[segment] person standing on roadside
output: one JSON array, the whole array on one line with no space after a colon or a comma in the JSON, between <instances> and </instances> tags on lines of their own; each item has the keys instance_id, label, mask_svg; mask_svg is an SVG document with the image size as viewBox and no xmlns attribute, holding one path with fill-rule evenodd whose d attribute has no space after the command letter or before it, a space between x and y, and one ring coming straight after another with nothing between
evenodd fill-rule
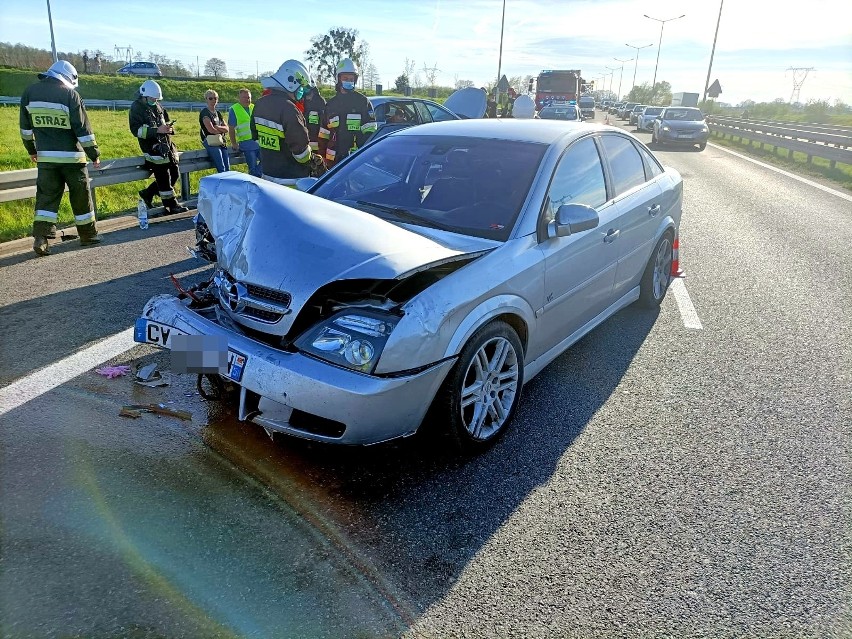
<instances>
[{"instance_id":1,"label":"person standing on roadside","mask_svg":"<svg viewBox=\"0 0 852 639\"><path fill-rule=\"evenodd\" d=\"M189 210L177 202L174 189L179 177L179 170L177 150L170 137L174 133L173 122L169 120L168 114L159 103L163 96L160 85L152 80L147 80L140 87L138 96L131 106L129 114L129 129L137 138L145 159L145 169L154 174L154 181L146 188L139 191L139 195L149 209L153 206L154 195L159 195L168 214L175 214Z\"/></svg>"},{"instance_id":2,"label":"person standing on roadside","mask_svg":"<svg viewBox=\"0 0 852 639\"><path fill-rule=\"evenodd\" d=\"M376 130L377 126L372 106L368 98L354 89L358 76L357 68L351 59L345 58L336 65L336 86L337 94L328 101L324 123L318 134L319 150L329 168L346 157L353 151L362 146Z\"/></svg>"},{"instance_id":3,"label":"person standing on roadside","mask_svg":"<svg viewBox=\"0 0 852 639\"><path fill-rule=\"evenodd\" d=\"M82 99L77 91L78 77L76 69L68 61L58 60L45 72L38 75L39 81L27 87L20 100L20 131L23 143L32 161L38 165L33 233L34 241L33 248L38 257L50 254L48 239L54 237L60 204L66 185L81 245L88 246L100 243L96 228L96 218L89 185L87 157L92 161L95 169L100 168L99 150Z\"/></svg>"},{"instance_id":4,"label":"person standing on roadside","mask_svg":"<svg viewBox=\"0 0 852 639\"><path fill-rule=\"evenodd\" d=\"M228 113L228 126L232 150L242 152L245 158L249 174L256 177L261 177L260 148L257 141L252 139L251 126L251 120L254 107L250 90L246 88L239 89L238 102L230 107Z\"/></svg>"},{"instance_id":5,"label":"person standing on roadside","mask_svg":"<svg viewBox=\"0 0 852 639\"><path fill-rule=\"evenodd\" d=\"M261 97L254 108L251 121L252 138L259 142L262 170L262 178L283 185L292 185L296 179L310 175L324 169L322 159L311 152L308 133L302 112L297 106L312 84L309 73L303 63L296 60L286 60L266 82L270 89L270 93Z\"/></svg>"},{"instance_id":6,"label":"person standing on roadside","mask_svg":"<svg viewBox=\"0 0 852 639\"><path fill-rule=\"evenodd\" d=\"M217 92L211 89L205 92L206 106L199 112L199 118L201 142L218 172L225 172L230 170L230 162L229 149L225 137L229 130L222 115L216 108L219 96Z\"/></svg>"},{"instance_id":7,"label":"person standing on roadside","mask_svg":"<svg viewBox=\"0 0 852 639\"><path fill-rule=\"evenodd\" d=\"M84 50L82 58L83 59L84 69L84 73L88 73L89 71L88 67L89 57L87 51Z\"/></svg>"}]
</instances>

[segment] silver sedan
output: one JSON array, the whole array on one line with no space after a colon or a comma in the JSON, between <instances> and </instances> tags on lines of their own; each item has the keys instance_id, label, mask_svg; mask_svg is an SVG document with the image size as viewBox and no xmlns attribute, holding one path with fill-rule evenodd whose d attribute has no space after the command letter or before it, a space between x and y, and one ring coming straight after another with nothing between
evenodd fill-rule
<instances>
[{"instance_id":1,"label":"silver sedan","mask_svg":"<svg viewBox=\"0 0 852 639\"><path fill-rule=\"evenodd\" d=\"M427 418L447 429L462 450L474 452L494 442L512 421L524 383L596 326L630 303L658 307L669 285L682 205L682 180L675 170L663 167L641 142L614 127L538 120L485 120L443 121L402 130L365 147L320 179L306 178L297 191L234 172L204 177L200 188L201 244L216 265L211 279L178 296L160 295L147 302L136 325L136 341L172 349L173 367L239 390L240 416L267 429L317 441L347 444L370 444L414 434Z\"/></svg>"}]
</instances>

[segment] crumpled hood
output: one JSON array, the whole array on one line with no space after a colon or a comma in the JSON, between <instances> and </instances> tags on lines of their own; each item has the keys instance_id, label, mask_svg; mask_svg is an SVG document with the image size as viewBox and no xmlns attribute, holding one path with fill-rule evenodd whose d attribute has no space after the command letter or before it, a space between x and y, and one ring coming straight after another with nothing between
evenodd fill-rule
<instances>
[{"instance_id":1,"label":"crumpled hood","mask_svg":"<svg viewBox=\"0 0 852 639\"><path fill-rule=\"evenodd\" d=\"M287 292L292 296L291 309L297 311L318 288L329 282L344 279L392 279L437 263L452 261L468 254L492 249L496 244L489 240L446 233L436 240L411 231L362 211L238 172L228 172L203 178L200 185L198 207L215 240L218 265L239 281Z\"/></svg>"}]
</instances>

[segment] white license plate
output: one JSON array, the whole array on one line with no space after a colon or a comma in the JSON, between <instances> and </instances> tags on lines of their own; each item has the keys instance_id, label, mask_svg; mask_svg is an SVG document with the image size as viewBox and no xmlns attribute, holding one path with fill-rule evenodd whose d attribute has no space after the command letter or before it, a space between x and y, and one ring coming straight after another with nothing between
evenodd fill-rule
<instances>
[{"instance_id":1,"label":"white license plate","mask_svg":"<svg viewBox=\"0 0 852 639\"><path fill-rule=\"evenodd\" d=\"M688 139L694 137L690 134L680 134L679 133L678 138L684 139L682 138L686 138Z\"/></svg>"},{"instance_id":2,"label":"white license plate","mask_svg":"<svg viewBox=\"0 0 852 639\"><path fill-rule=\"evenodd\" d=\"M243 374L245 365L247 361L247 356L232 350L228 348L227 367L227 377L236 382L240 382Z\"/></svg>"},{"instance_id":3,"label":"white license plate","mask_svg":"<svg viewBox=\"0 0 852 639\"><path fill-rule=\"evenodd\" d=\"M186 333L178 329L171 326L142 318L136 320L134 328L134 341L141 343L151 344L159 347L171 349L171 340L174 335L186 335Z\"/></svg>"}]
</instances>

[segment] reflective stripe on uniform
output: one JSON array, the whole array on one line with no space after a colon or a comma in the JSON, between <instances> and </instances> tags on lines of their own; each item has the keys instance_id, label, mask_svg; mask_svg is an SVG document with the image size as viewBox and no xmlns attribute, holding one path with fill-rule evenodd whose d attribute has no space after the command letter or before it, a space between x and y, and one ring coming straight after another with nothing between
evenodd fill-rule
<instances>
[{"instance_id":1,"label":"reflective stripe on uniform","mask_svg":"<svg viewBox=\"0 0 852 639\"><path fill-rule=\"evenodd\" d=\"M279 131L283 138L284 127L282 124L263 118L259 117L255 117L256 128L265 127L269 129L273 129Z\"/></svg>"},{"instance_id":2,"label":"reflective stripe on uniform","mask_svg":"<svg viewBox=\"0 0 852 639\"><path fill-rule=\"evenodd\" d=\"M310 111L307 120L309 124L319 124L319 112L315 111Z\"/></svg>"},{"instance_id":3,"label":"reflective stripe on uniform","mask_svg":"<svg viewBox=\"0 0 852 639\"><path fill-rule=\"evenodd\" d=\"M374 133L377 129L377 122L368 122L361 126L361 133Z\"/></svg>"},{"instance_id":4,"label":"reflective stripe on uniform","mask_svg":"<svg viewBox=\"0 0 852 639\"><path fill-rule=\"evenodd\" d=\"M82 225L92 223L96 221L94 210L89 212L81 215L75 215L75 225Z\"/></svg>"},{"instance_id":5,"label":"reflective stripe on uniform","mask_svg":"<svg viewBox=\"0 0 852 639\"><path fill-rule=\"evenodd\" d=\"M78 140L83 147L87 147L96 146L96 143L94 134L83 136L78 136Z\"/></svg>"},{"instance_id":6,"label":"reflective stripe on uniform","mask_svg":"<svg viewBox=\"0 0 852 639\"><path fill-rule=\"evenodd\" d=\"M336 115L329 119L328 124L329 129L333 128L337 128L339 125L339 116L336 116Z\"/></svg>"},{"instance_id":7,"label":"reflective stripe on uniform","mask_svg":"<svg viewBox=\"0 0 852 639\"><path fill-rule=\"evenodd\" d=\"M327 149L326 152L326 160L329 161L333 162L335 158L337 152L333 149Z\"/></svg>"},{"instance_id":8,"label":"reflective stripe on uniform","mask_svg":"<svg viewBox=\"0 0 852 639\"><path fill-rule=\"evenodd\" d=\"M42 109L59 110L69 114L70 110L68 106L63 104L43 101L34 101L29 103L26 108L31 114L34 109Z\"/></svg>"},{"instance_id":9,"label":"reflective stripe on uniform","mask_svg":"<svg viewBox=\"0 0 852 639\"><path fill-rule=\"evenodd\" d=\"M34 221L41 222L56 223L58 216L58 212L49 211L45 210L36 210L35 212Z\"/></svg>"},{"instance_id":10,"label":"reflective stripe on uniform","mask_svg":"<svg viewBox=\"0 0 852 639\"><path fill-rule=\"evenodd\" d=\"M155 155L150 155L144 152L145 160L154 164L165 164L169 163L169 159L161 156Z\"/></svg>"},{"instance_id":11,"label":"reflective stripe on uniform","mask_svg":"<svg viewBox=\"0 0 852 639\"><path fill-rule=\"evenodd\" d=\"M29 103L26 107L33 125L36 128L50 128L71 129L69 109L66 105L55 103L37 101Z\"/></svg>"},{"instance_id":12,"label":"reflective stripe on uniform","mask_svg":"<svg viewBox=\"0 0 852 639\"><path fill-rule=\"evenodd\" d=\"M148 125L143 124L137 131L137 136L138 138L143 139L147 138L148 126Z\"/></svg>"},{"instance_id":13,"label":"reflective stripe on uniform","mask_svg":"<svg viewBox=\"0 0 852 639\"><path fill-rule=\"evenodd\" d=\"M299 164L303 164L308 162L311 158L311 149L309 145L305 147L303 152L297 154L293 152L293 156Z\"/></svg>"},{"instance_id":14,"label":"reflective stripe on uniform","mask_svg":"<svg viewBox=\"0 0 852 639\"><path fill-rule=\"evenodd\" d=\"M162 200L167 199L174 198L175 194L173 190L170 190L166 191L159 191L159 195Z\"/></svg>"},{"instance_id":15,"label":"reflective stripe on uniform","mask_svg":"<svg viewBox=\"0 0 852 639\"><path fill-rule=\"evenodd\" d=\"M318 134L318 139L329 139L331 134L331 133L328 129L324 128L320 128Z\"/></svg>"},{"instance_id":16,"label":"reflective stripe on uniform","mask_svg":"<svg viewBox=\"0 0 852 639\"><path fill-rule=\"evenodd\" d=\"M84 164L87 162L85 153L81 151L80 152L72 151L57 151L39 150L37 153L37 162L60 163L80 163Z\"/></svg>"},{"instance_id":17,"label":"reflective stripe on uniform","mask_svg":"<svg viewBox=\"0 0 852 639\"><path fill-rule=\"evenodd\" d=\"M319 147L318 142L314 141L311 141L309 144L312 151L317 151Z\"/></svg>"},{"instance_id":18,"label":"reflective stripe on uniform","mask_svg":"<svg viewBox=\"0 0 852 639\"><path fill-rule=\"evenodd\" d=\"M21 138L24 140L33 140L34 138L34 133L32 129L28 130L22 129L20 130L21 134Z\"/></svg>"}]
</instances>

